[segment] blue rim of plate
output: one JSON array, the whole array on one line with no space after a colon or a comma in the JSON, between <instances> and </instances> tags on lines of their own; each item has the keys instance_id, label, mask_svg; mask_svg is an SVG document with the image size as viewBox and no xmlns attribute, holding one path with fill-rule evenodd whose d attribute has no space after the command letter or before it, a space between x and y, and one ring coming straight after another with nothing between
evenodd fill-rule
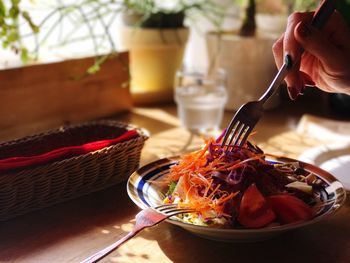
<instances>
[{"instance_id":1,"label":"blue rim of plate","mask_svg":"<svg viewBox=\"0 0 350 263\"><path fill-rule=\"evenodd\" d=\"M308 225L319 221L336 212L344 203L346 199L346 192L343 186L334 176L320 168L311 164L285 157L270 157L266 159L272 163L298 163L301 168L313 173L319 178L327 184L325 192L322 196L329 203L321 209L317 211L316 217L311 220L299 222L291 224L272 226L256 229L245 229L211 228L204 226L200 226L186 223L175 217L166 220L169 222L184 228L201 229L206 231L227 232L233 233L238 232L261 232L284 231ZM166 190L166 186L163 188L158 185L160 180L167 172L171 166L179 162L179 156L173 156L175 157L164 158L148 164L140 168L131 175L127 183L127 191L129 196L134 203L142 209L160 204Z\"/></svg>"}]
</instances>

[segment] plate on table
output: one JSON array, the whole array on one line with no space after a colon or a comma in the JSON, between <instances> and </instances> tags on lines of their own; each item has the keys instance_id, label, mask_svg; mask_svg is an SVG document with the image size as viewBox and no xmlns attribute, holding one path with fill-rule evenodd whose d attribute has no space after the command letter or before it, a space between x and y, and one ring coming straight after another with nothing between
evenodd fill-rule
<instances>
[{"instance_id":1,"label":"plate on table","mask_svg":"<svg viewBox=\"0 0 350 263\"><path fill-rule=\"evenodd\" d=\"M230 242L250 242L268 239L290 230L298 228L315 223L332 214L341 207L345 200L346 194L342 184L329 173L313 165L287 158L269 158L269 161L276 163L299 162L300 167L314 174L325 183L325 190L322 198L325 204L317 211L316 215L312 220L290 224L266 227L257 229L233 229L215 228L190 224L183 221L176 216L166 220L170 223L179 226L192 233L204 238L215 240ZM136 205L143 209L152 206L160 205L167 189L162 189L160 181L168 172L170 167L178 162L179 157L171 157L158 160L140 168L130 176L127 185L127 191L129 196Z\"/></svg>"},{"instance_id":2,"label":"plate on table","mask_svg":"<svg viewBox=\"0 0 350 263\"><path fill-rule=\"evenodd\" d=\"M299 158L301 160L315 165L321 168L330 173L335 177L343 184L346 191L350 193L350 143L336 143L338 144L323 145L316 147L310 149L304 152Z\"/></svg>"}]
</instances>

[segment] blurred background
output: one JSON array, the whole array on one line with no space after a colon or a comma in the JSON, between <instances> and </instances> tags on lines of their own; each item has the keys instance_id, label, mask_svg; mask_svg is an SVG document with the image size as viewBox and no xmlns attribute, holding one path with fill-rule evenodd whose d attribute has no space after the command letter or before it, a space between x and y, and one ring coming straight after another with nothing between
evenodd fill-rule
<instances>
[{"instance_id":1,"label":"blurred background","mask_svg":"<svg viewBox=\"0 0 350 263\"><path fill-rule=\"evenodd\" d=\"M141 1L129 0L120 1L112 0L95 1L91 0L20 1L0 0L0 77L2 81L2 101L17 101L19 105L14 107L3 102L1 110L4 127L11 127L18 123L19 117L27 116L30 105L37 105L38 111L43 108L48 110L54 106L47 103L50 99L35 94L52 95L55 102L55 110L73 108L80 102L78 113L65 110L57 121L51 121L49 116L57 113L48 113L44 116L54 124L90 119L107 115L137 106L173 103L176 72L180 70L199 71L209 75L216 70L225 70L227 78L225 85L227 93L225 111L236 111L242 103L259 98L271 81L277 70L271 50L272 45L285 29L288 17L292 12L314 10L320 1L314 0L213 0L208 1L194 0L145 0ZM349 115L349 96L339 94L326 94L330 107L339 115ZM336 7L344 16L350 22L350 0L339 0ZM285 89L281 89L281 93L269 101L268 109L276 109L285 95ZM128 93L122 96L107 94L101 95L101 90L119 86L118 92ZM76 79L77 92L63 91L68 79ZM30 89L16 92L16 87L30 85ZM29 84L31 77L37 74L35 85ZM28 127L36 117L28 116ZM111 60L115 62L115 68L105 63ZM68 62L75 58L75 64L55 64ZM56 87L49 92L48 83ZM310 89L306 92L321 92L315 89ZM82 112L86 113L84 117L76 117ZM46 76L41 72L50 72L50 77ZM39 91L28 91L40 87ZM42 113L37 119L44 119ZM59 80L52 84L56 76ZM97 77L103 74L102 81ZM70 105L63 104L70 100ZM101 107L107 108L98 112ZM72 100L72 96L80 100Z\"/></svg>"}]
</instances>

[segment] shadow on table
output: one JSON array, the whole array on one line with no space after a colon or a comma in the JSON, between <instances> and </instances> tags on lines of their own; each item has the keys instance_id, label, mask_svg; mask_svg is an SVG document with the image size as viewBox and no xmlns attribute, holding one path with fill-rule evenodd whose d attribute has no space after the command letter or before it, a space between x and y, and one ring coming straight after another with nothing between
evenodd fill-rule
<instances>
[{"instance_id":1,"label":"shadow on table","mask_svg":"<svg viewBox=\"0 0 350 263\"><path fill-rule=\"evenodd\" d=\"M13 262L17 260L23 262L28 262L25 258L30 258L32 262L39 262L34 259L46 258L48 254L52 258L52 262L63 262L56 259L62 259L72 260L72 255L76 254L76 258L74 262L78 262L88 255L102 249L101 245L105 242L109 244L126 234L129 230L122 228L133 224L129 222L139 210L127 196L125 182L107 189L79 198L21 216L12 219L4 222L0 222L0 262ZM73 242L78 238L80 242ZM68 251L65 255L64 251Z\"/></svg>"},{"instance_id":2,"label":"shadow on table","mask_svg":"<svg viewBox=\"0 0 350 263\"><path fill-rule=\"evenodd\" d=\"M348 250L349 246L350 224L348 223L350 210L349 201L346 206L334 216L329 219L311 226L291 231L284 234L273 239L254 243L228 243L203 239L173 225L168 225L168 235L173 238L165 238L157 242L170 261L183 263L190 262L294 262L348 262L349 256Z\"/></svg>"}]
</instances>

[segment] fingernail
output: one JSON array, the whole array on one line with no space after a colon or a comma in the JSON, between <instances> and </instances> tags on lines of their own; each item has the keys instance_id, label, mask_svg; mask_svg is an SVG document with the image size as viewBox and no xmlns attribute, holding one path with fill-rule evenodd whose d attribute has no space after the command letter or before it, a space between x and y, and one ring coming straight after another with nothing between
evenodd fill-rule
<instances>
[{"instance_id":1,"label":"fingernail","mask_svg":"<svg viewBox=\"0 0 350 263\"><path fill-rule=\"evenodd\" d=\"M299 32L301 36L307 38L305 37L310 37L312 34L312 30L311 26L305 23L306 22L301 22L299 28Z\"/></svg>"},{"instance_id":2,"label":"fingernail","mask_svg":"<svg viewBox=\"0 0 350 263\"><path fill-rule=\"evenodd\" d=\"M297 99L299 93L298 92L296 89L297 88L292 87L288 87L288 90L287 88L289 96L293 101Z\"/></svg>"},{"instance_id":3,"label":"fingernail","mask_svg":"<svg viewBox=\"0 0 350 263\"><path fill-rule=\"evenodd\" d=\"M284 60L285 65L286 63L287 69L291 69L293 65L291 55L287 54L286 53Z\"/></svg>"}]
</instances>

